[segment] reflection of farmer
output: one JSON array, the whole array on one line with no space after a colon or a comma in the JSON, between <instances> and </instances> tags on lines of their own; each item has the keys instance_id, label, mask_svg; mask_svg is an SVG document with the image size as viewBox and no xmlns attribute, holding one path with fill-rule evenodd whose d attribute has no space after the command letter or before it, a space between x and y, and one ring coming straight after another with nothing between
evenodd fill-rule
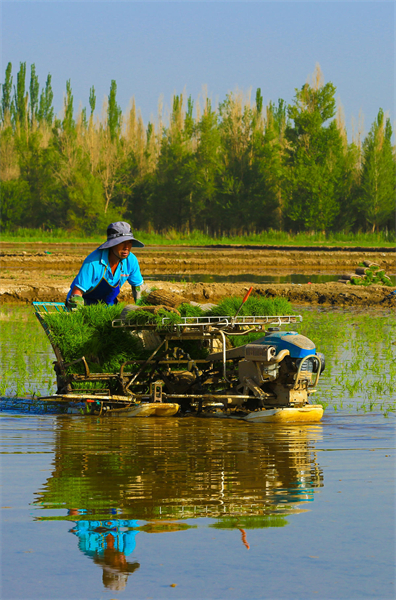
<instances>
[{"instance_id":1,"label":"reflection of farmer","mask_svg":"<svg viewBox=\"0 0 396 600\"><path fill-rule=\"evenodd\" d=\"M130 529L138 526L137 520L118 520L96 521L80 520L70 531L79 537L78 547L81 551L102 567L103 571L103 583L106 588L120 591L124 589L129 575L139 568L140 564L136 561L128 562L126 558L135 550L135 537L138 532ZM71 509L69 515L78 514L82 511Z\"/></svg>"},{"instance_id":2,"label":"reflection of farmer","mask_svg":"<svg viewBox=\"0 0 396 600\"><path fill-rule=\"evenodd\" d=\"M139 292L138 288L143 282L137 258L131 252L132 247L144 247L143 243L134 238L129 224L124 222L116 222L109 225L107 229L107 241L100 246L85 259L77 276L74 280L68 293L66 301L69 308L75 309L81 306L103 302L108 305L115 305L121 287L127 280L130 284L135 301L137 300Z\"/></svg>"}]
</instances>

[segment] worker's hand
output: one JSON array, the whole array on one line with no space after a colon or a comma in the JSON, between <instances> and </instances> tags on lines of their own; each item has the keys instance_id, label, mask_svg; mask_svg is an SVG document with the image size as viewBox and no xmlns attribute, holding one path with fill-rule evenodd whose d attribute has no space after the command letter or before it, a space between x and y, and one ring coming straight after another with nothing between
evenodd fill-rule
<instances>
[{"instance_id":1,"label":"worker's hand","mask_svg":"<svg viewBox=\"0 0 396 600\"><path fill-rule=\"evenodd\" d=\"M78 310L83 307L84 307L85 303L84 299L82 296L78 295L71 295L67 303L67 307L72 311L74 311Z\"/></svg>"},{"instance_id":2,"label":"worker's hand","mask_svg":"<svg viewBox=\"0 0 396 600\"><path fill-rule=\"evenodd\" d=\"M142 297L142 293L146 295L150 292L150 286L147 284L143 283L141 286L137 286L131 285L132 293L135 303L137 303Z\"/></svg>"},{"instance_id":3,"label":"worker's hand","mask_svg":"<svg viewBox=\"0 0 396 600\"><path fill-rule=\"evenodd\" d=\"M141 293L140 286L137 286L131 285L132 293L134 299L135 305L141 297Z\"/></svg>"}]
</instances>

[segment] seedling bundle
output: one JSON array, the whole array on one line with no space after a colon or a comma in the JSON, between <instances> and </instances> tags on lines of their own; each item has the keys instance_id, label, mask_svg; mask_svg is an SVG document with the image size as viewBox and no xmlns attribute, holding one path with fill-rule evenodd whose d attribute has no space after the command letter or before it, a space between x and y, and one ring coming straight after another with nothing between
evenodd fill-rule
<instances>
[{"instance_id":1,"label":"seedling bundle","mask_svg":"<svg viewBox=\"0 0 396 600\"><path fill-rule=\"evenodd\" d=\"M120 317L125 305L121 303L114 306L108 306L104 304L91 305L74 312L53 312L45 315L45 321L51 332L52 343L58 347L65 363L70 363L84 356L92 373L113 373L119 370L121 365L127 361L147 359L151 352L145 348L142 339L133 329L134 324L139 330L145 325L154 326L159 333L168 330L174 325L182 322L183 317L220 316L234 317L242 302L242 298L229 297L205 312L201 307L183 303L177 307L177 313L161 307L155 314L145 309L144 303L138 310L129 312L126 318L131 327L129 329L113 327L112 322ZM285 298L249 298L242 307L239 315L280 315L293 313L290 303ZM190 339L177 344L187 352L198 351L200 359L207 353ZM70 372L83 372L83 365L77 363L68 368ZM246 342L246 336L231 339L232 345L236 346ZM197 348L191 348L194 343Z\"/></svg>"},{"instance_id":2,"label":"seedling bundle","mask_svg":"<svg viewBox=\"0 0 396 600\"><path fill-rule=\"evenodd\" d=\"M342 275L339 281L343 283L349 283L353 285L366 286L377 285L392 286L392 282L390 278L381 267L377 264L367 260L365 260L356 268L355 273L347 274Z\"/></svg>"}]
</instances>

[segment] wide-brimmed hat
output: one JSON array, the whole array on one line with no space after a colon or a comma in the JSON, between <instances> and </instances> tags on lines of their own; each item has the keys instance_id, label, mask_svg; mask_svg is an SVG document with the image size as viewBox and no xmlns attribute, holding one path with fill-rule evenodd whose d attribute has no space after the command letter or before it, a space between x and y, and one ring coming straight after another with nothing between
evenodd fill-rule
<instances>
[{"instance_id":1,"label":"wide-brimmed hat","mask_svg":"<svg viewBox=\"0 0 396 600\"><path fill-rule=\"evenodd\" d=\"M132 241L132 247L144 247L144 244L135 238L132 232L129 224L125 222L116 222L110 224L107 229L107 241L97 248L100 249L105 249L113 247L125 241Z\"/></svg>"}]
</instances>

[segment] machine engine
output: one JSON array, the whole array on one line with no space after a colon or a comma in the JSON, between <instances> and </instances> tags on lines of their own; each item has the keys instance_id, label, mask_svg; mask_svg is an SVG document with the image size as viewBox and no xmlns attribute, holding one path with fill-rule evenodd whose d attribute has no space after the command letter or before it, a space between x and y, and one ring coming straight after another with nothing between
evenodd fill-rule
<instances>
[{"instance_id":1,"label":"machine engine","mask_svg":"<svg viewBox=\"0 0 396 600\"><path fill-rule=\"evenodd\" d=\"M242 359L238 362L239 389L243 388L244 395L249 389L254 396L261 399L262 406L292 406L306 404L310 393L312 393L320 374L324 369L324 355L317 352L314 343L306 337L296 332L282 332L273 328L265 336L239 349Z\"/></svg>"}]
</instances>

